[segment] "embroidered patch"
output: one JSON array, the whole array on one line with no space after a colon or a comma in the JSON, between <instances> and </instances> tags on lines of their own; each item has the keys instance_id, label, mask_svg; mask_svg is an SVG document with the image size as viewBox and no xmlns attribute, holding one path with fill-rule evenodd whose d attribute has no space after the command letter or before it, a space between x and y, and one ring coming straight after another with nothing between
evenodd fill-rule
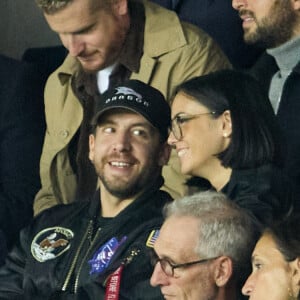
<instances>
[{"instance_id":1,"label":"embroidered patch","mask_svg":"<svg viewBox=\"0 0 300 300\"><path fill-rule=\"evenodd\" d=\"M120 242L114 237L112 238L106 243L99 248L93 256L93 258L87 262L91 265L90 275L91 274L97 273L99 274L103 272L108 266L110 262L112 257L118 248L127 238L125 235L120 241Z\"/></svg>"},{"instance_id":2,"label":"embroidered patch","mask_svg":"<svg viewBox=\"0 0 300 300\"><path fill-rule=\"evenodd\" d=\"M147 246L153 248L154 246L154 244L158 237L160 231L158 230L153 230L150 234L147 240L146 245Z\"/></svg>"},{"instance_id":3,"label":"embroidered patch","mask_svg":"<svg viewBox=\"0 0 300 300\"><path fill-rule=\"evenodd\" d=\"M34 238L31 245L31 252L33 256L37 261L42 262L53 259L59 256L65 252L70 248L70 241L74 238L74 233L70 230L66 228L60 227L50 227L52 228L47 228L39 232Z\"/></svg>"}]
</instances>

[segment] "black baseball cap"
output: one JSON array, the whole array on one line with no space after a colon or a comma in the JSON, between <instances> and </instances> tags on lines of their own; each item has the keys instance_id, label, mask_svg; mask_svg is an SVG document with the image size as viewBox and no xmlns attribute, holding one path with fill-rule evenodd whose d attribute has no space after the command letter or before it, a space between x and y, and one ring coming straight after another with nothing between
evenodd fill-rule
<instances>
[{"instance_id":1,"label":"black baseball cap","mask_svg":"<svg viewBox=\"0 0 300 300\"><path fill-rule=\"evenodd\" d=\"M153 87L138 80L129 80L108 90L101 96L101 100L96 103L95 114L91 124L95 125L98 123L101 115L111 109L118 108L124 108L140 114L156 128L157 128L163 138L166 139L168 136L171 118L171 113L169 104L166 102L165 98L161 92Z\"/></svg>"}]
</instances>

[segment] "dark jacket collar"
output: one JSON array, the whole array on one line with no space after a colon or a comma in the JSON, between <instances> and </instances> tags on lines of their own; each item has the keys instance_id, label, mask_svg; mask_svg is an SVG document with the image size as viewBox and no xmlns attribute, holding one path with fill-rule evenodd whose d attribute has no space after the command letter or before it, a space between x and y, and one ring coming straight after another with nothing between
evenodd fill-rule
<instances>
[{"instance_id":1,"label":"dark jacket collar","mask_svg":"<svg viewBox=\"0 0 300 300\"><path fill-rule=\"evenodd\" d=\"M120 64L124 66L132 72L139 72L141 58L143 54L144 37L145 17L145 12L143 4L138 2L133 1L129 1L128 6L129 4L130 20L130 27L119 59Z\"/></svg>"},{"instance_id":2,"label":"dark jacket collar","mask_svg":"<svg viewBox=\"0 0 300 300\"><path fill-rule=\"evenodd\" d=\"M268 91L269 90L270 82L273 76L279 69L276 62L274 58L266 52L264 52L253 66L249 71L250 74L260 81L262 87ZM300 73L300 62L294 67L293 72Z\"/></svg>"},{"instance_id":3,"label":"dark jacket collar","mask_svg":"<svg viewBox=\"0 0 300 300\"><path fill-rule=\"evenodd\" d=\"M171 196L167 193L159 189L164 183L163 177L161 176L145 189L143 193L139 196L129 205L122 211L119 214L116 218L121 217L124 215L128 215L132 218L132 212L133 212L141 208L141 206L151 208L152 207L156 209L163 207L165 203L172 200ZM90 218L96 218L99 216L101 208L100 201L100 190L97 190L91 198L91 203L89 211Z\"/></svg>"}]
</instances>

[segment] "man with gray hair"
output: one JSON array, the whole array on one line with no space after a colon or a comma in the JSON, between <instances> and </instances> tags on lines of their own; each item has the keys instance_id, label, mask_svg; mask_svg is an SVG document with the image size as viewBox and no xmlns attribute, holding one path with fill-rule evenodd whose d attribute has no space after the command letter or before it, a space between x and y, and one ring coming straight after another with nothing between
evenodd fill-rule
<instances>
[{"instance_id":1,"label":"man with gray hair","mask_svg":"<svg viewBox=\"0 0 300 300\"><path fill-rule=\"evenodd\" d=\"M173 202L166 206L165 211L166 218L155 243L152 258L154 269L151 279L151 285L160 287L165 299L206 300L232 300L241 299L241 287L250 269L251 254L259 233L259 225L244 211L226 198L223 194L211 191L195 194Z\"/></svg>"}]
</instances>

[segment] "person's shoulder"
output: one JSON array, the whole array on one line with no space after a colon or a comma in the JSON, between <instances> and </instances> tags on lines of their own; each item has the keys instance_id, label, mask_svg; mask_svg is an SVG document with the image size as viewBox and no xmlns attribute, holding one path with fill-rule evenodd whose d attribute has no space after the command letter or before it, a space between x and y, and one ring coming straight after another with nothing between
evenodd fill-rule
<instances>
[{"instance_id":1,"label":"person's shoulder","mask_svg":"<svg viewBox=\"0 0 300 300\"><path fill-rule=\"evenodd\" d=\"M78 72L80 68L80 64L77 59L73 57L68 54L60 66L58 66L49 76L47 85L50 81L52 85L58 78L61 84L65 83L70 77L74 75Z\"/></svg>"},{"instance_id":2,"label":"person's shoulder","mask_svg":"<svg viewBox=\"0 0 300 300\"><path fill-rule=\"evenodd\" d=\"M51 220L55 220L57 223L59 220L63 220L65 219L79 214L88 213L89 201L84 201L86 202L75 202L68 204L61 204L53 206L40 212L35 218L35 222L41 223L46 222L50 222L51 224Z\"/></svg>"},{"instance_id":3,"label":"person's shoulder","mask_svg":"<svg viewBox=\"0 0 300 300\"><path fill-rule=\"evenodd\" d=\"M145 20L144 41L146 48L161 49L159 48L166 49L177 47L182 45L185 43L185 39L181 25L181 23L178 17L175 12L166 9L149 1L145 1L147 2L143 2L145 11ZM159 40L159 45L153 45L153 41L156 41Z\"/></svg>"},{"instance_id":4,"label":"person's shoulder","mask_svg":"<svg viewBox=\"0 0 300 300\"><path fill-rule=\"evenodd\" d=\"M1 53L0 56L0 67L1 65L0 70L2 70L4 68L16 65L17 65L21 64L16 60L10 57L2 55Z\"/></svg>"},{"instance_id":5,"label":"person's shoulder","mask_svg":"<svg viewBox=\"0 0 300 300\"><path fill-rule=\"evenodd\" d=\"M67 73L74 74L80 68L80 64L77 59L68 54L61 65L56 69L58 72L63 73Z\"/></svg>"},{"instance_id":6,"label":"person's shoulder","mask_svg":"<svg viewBox=\"0 0 300 300\"><path fill-rule=\"evenodd\" d=\"M159 6L149 1L145 3L145 12L146 18L144 36L144 52L151 57L156 57L168 53L173 53L176 51L182 55L188 55L192 60L204 56L203 52L210 53L211 57L216 54L218 55L217 61L227 62L225 56L217 44L208 34L198 27L192 24L181 21L176 13ZM227 67L230 67L229 61L228 64L224 63Z\"/></svg>"},{"instance_id":7,"label":"person's shoulder","mask_svg":"<svg viewBox=\"0 0 300 300\"><path fill-rule=\"evenodd\" d=\"M255 194L260 195L265 195L268 193L280 199L282 198L284 194L289 195L293 192L294 185L292 179L280 168L273 164L268 163L260 166L256 168L252 168L241 170L233 170L231 178L231 185L236 185L243 186L245 190L250 191Z\"/></svg>"},{"instance_id":8,"label":"person's shoulder","mask_svg":"<svg viewBox=\"0 0 300 300\"><path fill-rule=\"evenodd\" d=\"M258 75L262 73L263 73L271 68L272 71L275 71L272 69L277 69L277 67L275 59L265 51L259 56L259 57L250 69L247 70L250 74L259 76Z\"/></svg>"},{"instance_id":9,"label":"person's shoulder","mask_svg":"<svg viewBox=\"0 0 300 300\"><path fill-rule=\"evenodd\" d=\"M68 54L65 59L61 65L50 74L47 80L46 87L46 91L50 92L46 94L52 95L58 91L61 87L71 81L69 80L78 73L80 69L80 64L76 58L72 57ZM46 96L46 100L47 102L47 98Z\"/></svg>"},{"instance_id":10,"label":"person's shoulder","mask_svg":"<svg viewBox=\"0 0 300 300\"><path fill-rule=\"evenodd\" d=\"M172 18L170 21L175 18L175 19L179 19L178 18L177 14L173 11L162 6L151 1L142 1L145 11L146 19L149 18L155 18L159 17L159 19L161 15L165 15L173 17Z\"/></svg>"},{"instance_id":11,"label":"person's shoulder","mask_svg":"<svg viewBox=\"0 0 300 300\"><path fill-rule=\"evenodd\" d=\"M158 191L158 195L159 196L155 197L155 201L159 203L160 205L164 205L168 203L173 201L174 200L169 192L161 189L159 190Z\"/></svg>"},{"instance_id":12,"label":"person's shoulder","mask_svg":"<svg viewBox=\"0 0 300 300\"><path fill-rule=\"evenodd\" d=\"M15 66L17 67L22 65L26 65L26 63L22 61L6 55L0 54L0 66L3 67L1 66L8 67Z\"/></svg>"},{"instance_id":13,"label":"person's shoulder","mask_svg":"<svg viewBox=\"0 0 300 300\"><path fill-rule=\"evenodd\" d=\"M14 79L21 74L26 72L26 74L33 73L36 71L36 70L33 65L30 64L7 56L1 55L0 56L0 77L4 79L8 82ZM29 77L31 76L26 76Z\"/></svg>"},{"instance_id":14,"label":"person's shoulder","mask_svg":"<svg viewBox=\"0 0 300 300\"><path fill-rule=\"evenodd\" d=\"M217 45L215 41L209 34L199 27L193 24L187 22L181 21L181 26L188 43L196 43L194 44L201 42L202 46L203 45L207 43L212 43Z\"/></svg>"},{"instance_id":15,"label":"person's shoulder","mask_svg":"<svg viewBox=\"0 0 300 300\"><path fill-rule=\"evenodd\" d=\"M251 195L258 195L265 192L266 190L270 191L271 180L271 176L273 168L271 164L266 164L256 168L238 169L233 169L231 175L230 179L222 191L223 192L230 195L230 196L235 198L244 197Z\"/></svg>"},{"instance_id":16,"label":"person's shoulder","mask_svg":"<svg viewBox=\"0 0 300 300\"><path fill-rule=\"evenodd\" d=\"M274 169L274 166L271 164L265 164L260 166L251 168L241 169L233 169L232 171L231 180L237 181L237 182L241 181L249 182L247 181L253 182L257 180L261 180L261 178L270 178L271 174L271 173Z\"/></svg>"},{"instance_id":17,"label":"person's shoulder","mask_svg":"<svg viewBox=\"0 0 300 300\"><path fill-rule=\"evenodd\" d=\"M6 106L6 108L10 110L14 106L14 111L19 111L20 115L25 115L25 111L30 112L31 108L38 113L42 113L43 107L42 108L43 90L45 82L40 76L37 69L34 65L5 56L0 56L0 81L1 91L0 89L1 106Z\"/></svg>"}]
</instances>

